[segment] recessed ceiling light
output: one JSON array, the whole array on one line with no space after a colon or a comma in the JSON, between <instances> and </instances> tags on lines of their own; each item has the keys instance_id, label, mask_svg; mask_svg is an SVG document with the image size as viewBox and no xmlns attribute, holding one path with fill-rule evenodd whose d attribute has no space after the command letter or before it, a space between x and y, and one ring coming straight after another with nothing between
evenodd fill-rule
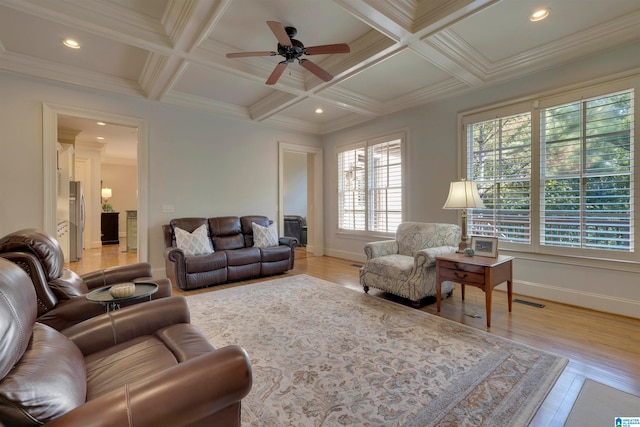
<instances>
[{"instance_id":1,"label":"recessed ceiling light","mask_svg":"<svg viewBox=\"0 0 640 427\"><path fill-rule=\"evenodd\" d=\"M547 9L540 9L533 12L530 16L530 21L534 22L542 20L549 16L549 10Z\"/></svg>"},{"instance_id":2,"label":"recessed ceiling light","mask_svg":"<svg viewBox=\"0 0 640 427\"><path fill-rule=\"evenodd\" d=\"M100 126L104 126L107 124L104 122L98 121L100 122L95 123Z\"/></svg>"},{"instance_id":3,"label":"recessed ceiling light","mask_svg":"<svg viewBox=\"0 0 640 427\"><path fill-rule=\"evenodd\" d=\"M103 140L106 138L99 136L96 138L99 140Z\"/></svg>"},{"instance_id":4,"label":"recessed ceiling light","mask_svg":"<svg viewBox=\"0 0 640 427\"><path fill-rule=\"evenodd\" d=\"M315 113L320 114L322 114L324 112L322 108L318 107L317 109L316 107Z\"/></svg>"},{"instance_id":5,"label":"recessed ceiling light","mask_svg":"<svg viewBox=\"0 0 640 427\"><path fill-rule=\"evenodd\" d=\"M63 44L68 47L71 48L75 49L79 49L80 47L79 43L75 40L71 39L65 39L64 41L63 39Z\"/></svg>"}]
</instances>

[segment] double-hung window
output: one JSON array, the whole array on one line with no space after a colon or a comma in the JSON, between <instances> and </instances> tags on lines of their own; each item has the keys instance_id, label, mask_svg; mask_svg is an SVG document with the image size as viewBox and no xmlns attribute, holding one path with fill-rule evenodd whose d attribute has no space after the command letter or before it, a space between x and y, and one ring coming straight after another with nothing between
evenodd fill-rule
<instances>
[{"instance_id":1,"label":"double-hung window","mask_svg":"<svg viewBox=\"0 0 640 427\"><path fill-rule=\"evenodd\" d=\"M499 237L502 247L543 253L623 259L634 259L635 202L634 185L634 83L619 91L618 84L583 92L567 94L462 116L465 139L465 160L467 179L476 181L486 208L468 212L468 234Z\"/></svg>"},{"instance_id":2,"label":"double-hung window","mask_svg":"<svg viewBox=\"0 0 640 427\"><path fill-rule=\"evenodd\" d=\"M340 231L394 233L403 216L403 149L405 137L403 132L339 148L337 153L338 175L338 227Z\"/></svg>"}]
</instances>

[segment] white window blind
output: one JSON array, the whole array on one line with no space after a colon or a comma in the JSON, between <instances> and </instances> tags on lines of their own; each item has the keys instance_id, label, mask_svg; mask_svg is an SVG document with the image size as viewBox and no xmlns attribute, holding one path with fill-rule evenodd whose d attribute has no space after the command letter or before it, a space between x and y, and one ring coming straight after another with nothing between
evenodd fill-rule
<instances>
[{"instance_id":1,"label":"white window blind","mask_svg":"<svg viewBox=\"0 0 640 427\"><path fill-rule=\"evenodd\" d=\"M541 244L551 246L633 251L634 220L633 215L633 91L618 93L542 109L540 113L541 155Z\"/></svg>"},{"instance_id":2,"label":"white window blind","mask_svg":"<svg viewBox=\"0 0 640 427\"><path fill-rule=\"evenodd\" d=\"M403 162L402 149L404 137L387 137L342 149L338 153L338 226L340 230L357 231L365 231L387 233L395 232L402 219L403 201Z\"/></svg>"},{"instance_id":3,"label":"white window blind","mask_svg":"<svg viewBox=\"0 0 640 427\"><path fill-rule=\"evenodd\" d=\"M531 238L531 115L529 112L467 124L467 177L478 184L479 193L485 205L485 209L473 209L468 212L468 234L475 235L497 236L503 241L523 243L529 243Z\"/></svg>"},{"instance_id":4,"label":"white window blind","mask_svg":"<svg viewBox=\"0 0 640 427\"><path fill-rule=\"evenodd\" d=\"M340 229L355 230L365 230L366 204L365 153L365 146L338 153L338 191L339 213L338 220Z\"/></svg>"}]
</instances>

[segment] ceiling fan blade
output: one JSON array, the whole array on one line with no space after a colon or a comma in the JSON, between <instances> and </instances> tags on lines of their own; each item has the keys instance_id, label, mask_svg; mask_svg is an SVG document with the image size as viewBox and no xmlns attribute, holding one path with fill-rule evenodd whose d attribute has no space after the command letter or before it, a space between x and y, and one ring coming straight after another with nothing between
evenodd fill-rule
<instances>
[{"instance_id":1,"label":"ceiling fan blade","mask_svg":"<svg viewBox=\"0 0 640 427\"><path fill-rule=\"evenodd\" d=\"M344 43L339 44L335 44L314 46L305 48L305 54L310 55L330 54L339 53L349 53L350 51L348 44Z\"/></svg>"},{"instance_id":2,"label":"ceiling fan blade","mask_svg":"<svg viewBox=\"0 0 640 427\"><path fill-rule=\"evenodd\" d=\"M299 61L300 65L306 69L314 74L322 80L326 82L332 80L333 76L320 67L314 63L306 59L300 59Z\"/></svg>"},{"instance_id":3,"label":"ceiling fan blade","mask_svg":"<svg viewBox=\"0 0 640 427\"><path fill-rule=\"evenodd\" d=\"M280 22L272 21L267 21L267 23L273 33L277 39L279 44L283 46L291 46L291 41L284 27Z\"/></svg>"},{"instance_id":4,"label":"ceiling fan blade","mask_svg":"<svg viewBox=\"0 0 640 427\"><path fill-rule=\"evenodd\" d=\"M273 56L277 55L277 53L272 51L257 51L255 52L247 52L227 53L226 56L228 58L253 57L258 56Z\"/></svg>"},{"instance_id":5,"label":"ceiling fan blade","mask_svg":"<svg viewBox=\"0 0 640 427\"><path fill-rule=\"evenodd\" d=\"M277 64L277 65L269 77L266 82L267 85L272 85L276 83L287 66L287 61L283 61Z\"/></svg>"}]
</instances>

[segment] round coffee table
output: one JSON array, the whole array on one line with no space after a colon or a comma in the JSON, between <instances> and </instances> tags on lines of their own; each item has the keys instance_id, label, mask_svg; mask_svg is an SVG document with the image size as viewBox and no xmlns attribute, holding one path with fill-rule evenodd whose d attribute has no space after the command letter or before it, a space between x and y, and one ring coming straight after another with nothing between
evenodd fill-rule
<instances>
[{"instance_id":1,"label":"round coffee table","mask_svg":"<svg viewBox=\"0 0 640 427\"><path fill-rule=\"evenodd\" d=\"M154 283L140 282L135 282L135 290L132 296L120 298L113 297L109 291L112 286L109 286L97 289L91 292L86 295L87 300L93 302L103 304L106 312L108 312L119 309L121 303L140 299L148 297L151 301L151 295L155 293L158 289L158 285Z\"/></svg>"}]
</instances>

